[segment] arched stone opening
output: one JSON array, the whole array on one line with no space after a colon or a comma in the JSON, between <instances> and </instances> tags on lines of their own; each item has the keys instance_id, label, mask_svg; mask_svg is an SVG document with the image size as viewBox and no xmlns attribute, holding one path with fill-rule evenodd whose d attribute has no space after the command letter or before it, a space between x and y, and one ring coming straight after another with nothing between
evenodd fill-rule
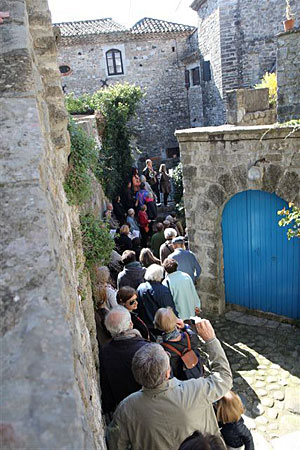
<instances>
[{"instance_id":1,"label":"arched stone opening","mask_svg":"<svg viewBox=\"0 0 300 450\"><path fill-rule=\"evenodd\" d=\"M274 193L288 202L300 203L300 161L299 142L300 132L288 127L271 128L267 126L249 127L237 127L225 125L221 127L203 128L177 131L176 135L179 141L183 168L184 198L189 239L191 248L196 254L202 267L202 272L198 289L205 310L221 313L225 312L224 266L221 223L223 210L226 204L235 194L248 190L258 190Z\"/></svg>"}]
</instances>

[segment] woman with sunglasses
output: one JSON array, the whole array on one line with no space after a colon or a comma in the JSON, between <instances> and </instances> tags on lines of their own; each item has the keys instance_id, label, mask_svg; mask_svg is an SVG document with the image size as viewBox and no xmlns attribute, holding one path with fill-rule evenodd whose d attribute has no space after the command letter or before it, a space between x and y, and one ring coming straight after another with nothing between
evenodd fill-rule
<instances>
[{"instance_id":1,"label":"woman with sunglasses","mask_svg":"<svg viewBox=\"0 0 300 450\"><path fill-rule=\"evenodd\" d=\"M149 341L150 339L150 334L148 328L142 319L139 318L136 310L138 305L137 296L137 292L132 287L128 286L124 286L118 290L117 295L117 302L124 307L130 312L131 316L131 320L133 324L133 328L138 330L141 334L143 338Z\"/></svg>"}]
</instances>

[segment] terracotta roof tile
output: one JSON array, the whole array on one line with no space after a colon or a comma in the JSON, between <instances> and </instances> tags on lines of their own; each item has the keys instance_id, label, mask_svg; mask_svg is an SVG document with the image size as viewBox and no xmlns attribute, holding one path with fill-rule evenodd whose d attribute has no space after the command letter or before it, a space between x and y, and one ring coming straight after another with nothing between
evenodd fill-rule
<instances>
[{"instance_id":1,"label":"terracotta roof tile","mask_svg":"<svg viewBox=\"0 0 300 450\"><path fill-rule=\"evenodd\" d=\"M90 20L71 22L55 23L54 26L58 26L60 29L62 37L79 36L96 35L94 34L112 33L117 32L128 31L125 27L119 24L110 18L103 18L105 19Z\"/></svg>"},{"instance_id":2,"label":"terracotta roof tile","mask_svg":"<svg viewBox=\"0 0 300 450\"><path fill-rule=\"evenodd\" d=\"M131 29L131 32L135 34L153 33L170 32L195 31L195 27L189 25L185 25L157 19L149 18L146 17L137 22Z\"/></svg>"},{"instance_id":3,"label":"terracotta roof tile","mask_svg":"<svg viewBox=\"0 0 300 450\"><path fill-rule=\"evenodd\" d=\"M179 24L162 20L150 18L143 18L135 24L129 29L116 22L110 18L105 18L103 19L68 22L56 23L52 25L59 27L62 37L83 36L102 34L121 32L125 32L133 34L159 33L193 31L197 28L187 25Z\"/></svg>"}]
</instances>

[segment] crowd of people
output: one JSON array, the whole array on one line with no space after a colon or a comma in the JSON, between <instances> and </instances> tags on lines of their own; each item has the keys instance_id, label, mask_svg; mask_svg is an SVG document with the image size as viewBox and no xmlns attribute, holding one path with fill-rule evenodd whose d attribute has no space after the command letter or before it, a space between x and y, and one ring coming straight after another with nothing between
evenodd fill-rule
<instances>
[{"instance_id":1,"label":"crowd of people","mask_svg":"<svg viewBox=\"0 0 300 450\"><path fill-rule=\"evenodd\" d=\"M195 287L202 271L196 256L189 249L182 225L175 215L169 215L161 222L156 221L159 190L163 192L165 204L168 198L168 189L162 190L161 183L167 186L168 178L160 176L160 185L151 161L147 160L142 176L134 169L126 191L109 205L104 215L112 230L119 230L109 267L97 267L94 288L95 312L100 365L100 380L103 412L107 423L107 443L109 450L189 450L254 449L253 439L242 418L244 407L238 395L232 391L232 375L227 358L210 322L201 317L201 302ZM168 177L166 170L161 167L160 172Z\"/></svg>"}]
</instances>

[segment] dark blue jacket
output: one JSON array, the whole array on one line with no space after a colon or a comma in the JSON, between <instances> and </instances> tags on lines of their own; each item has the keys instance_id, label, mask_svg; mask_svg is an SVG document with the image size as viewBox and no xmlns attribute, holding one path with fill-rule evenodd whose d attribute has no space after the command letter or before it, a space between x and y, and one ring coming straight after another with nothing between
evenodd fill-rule
<instances>
[{"instance_id":1,"label":"dark blue jacket","mask_svg":"<svg viewBox=\"0 0 300 450\"><path fill-rule=\"evenodd\" d=\"M254 450L254 446L253 439L251 433L247 427L245 426L243 418L240 418L237 422L229 423L224 424L220 423L219 424L223 438L227 446L231 447L236 448L242 447L244 445L246 450Z\"/></svg>"},{"instance_id":2,"label":"dark blue jacket","mask_svg":"<svg viewBox=\"0 0 300 450\"><path fill-rule=\"evenodd\" d=\"M153 281L147 281L139 285L137 290L138 294L138 307L137 311L139 316L146 324L149 329L154 329L153 320L154 322L154 316L156 312L159 308L165 308L169 305L173 310L177 317L178 313L175 306L170 290L159 282Z\"/></svg>"}]
</instances>

